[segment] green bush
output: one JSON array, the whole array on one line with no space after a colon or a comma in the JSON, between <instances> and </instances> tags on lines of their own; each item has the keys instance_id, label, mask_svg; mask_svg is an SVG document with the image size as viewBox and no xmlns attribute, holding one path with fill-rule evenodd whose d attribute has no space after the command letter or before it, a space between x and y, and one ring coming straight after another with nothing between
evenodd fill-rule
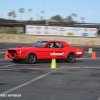
<instances>
[{"instance_id":1,"label":"green bush","mask_svg":"<svg viewBox=\"0 0 100 100\"><path fill-rule=\"evenodd\" d=\"M17 34L17 32L16 28L8 28L6 33L11 34Z\"/></svg>"},{"instance_id":2,"label":"green bush","mask_svg":"<svg viewBox=\"0 0 100 100\"><path fill-rule=\"evenodd\" d=\"M13 34L17 34L17 32L16 28L10 27L12 28L8 27L3 27L1 31L0 32L0 33L4 33Z\"/></svg>"}]
</instances>

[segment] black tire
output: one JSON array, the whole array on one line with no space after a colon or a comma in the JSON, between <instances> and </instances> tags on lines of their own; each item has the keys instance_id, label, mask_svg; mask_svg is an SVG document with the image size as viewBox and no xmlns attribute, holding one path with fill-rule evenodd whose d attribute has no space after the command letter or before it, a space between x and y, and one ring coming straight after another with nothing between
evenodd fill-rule
<instances>
[{"instance_id":1,"label":"black tire","mask_svg":"<svg viewBox=\"0 0 100 100\"><path fill-rule=\"evenodd\" d=\"M25 62L29 64L34 64L36 61L36 55L34 54L28 54L25 59Z\"/></svg>"},{"instance_id":2,"label":"black tire","mask_svg":"<svg viewBox=\"0 0 100 100\"><path fill-rule=\"evenodd\" d=\"M66 59L66 60L68 63L72 63L75 62L75 54L74 53L70 53L70 55L69 53Z\"/></svg>"},{"instance_id":3,"label":"black tire","mask_svg":"<svg viewBox=\"0 0 100 100\"><path fill-rule=\"evenodd\" d=\"M21 63L22 60L20 59L13 59L13 62L16 63Z\"/></svg>"}]
</instances>

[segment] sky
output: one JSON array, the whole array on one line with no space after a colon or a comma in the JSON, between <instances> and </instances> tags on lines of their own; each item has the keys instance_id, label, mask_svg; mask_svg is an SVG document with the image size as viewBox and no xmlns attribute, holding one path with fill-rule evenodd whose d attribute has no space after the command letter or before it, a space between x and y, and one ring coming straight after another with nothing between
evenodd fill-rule
<instances>
[{"instance_id":1,"label":"sky","mask_svg":"<svg viewBox=\"0 0 100 100\"><path fill-rule=\"evenodd\" d=\"M85 18L85 22L88 23L100 23L100 0L0 0L0 18L5 18L9 19L8 13L14 10L16 14L17 15L15 19L18 20L27 20L31 17L34 19L32 20L36 20L40 19L40 16L44 16L45 19L50 19L51 17L59 14L60 15L64 18L65 18L71 14L72 13L78 14L77 15L77 17L72 18L76 21L81 22L81 17L84 17ZM25 10L26 11L22 14L20 14L19 10L20 8L24 8ZM28 9L32 9L31 13L30 11L29 13ZM40 12L42 11L46 12L43 14Z\"/></svg>"}]
</instances>

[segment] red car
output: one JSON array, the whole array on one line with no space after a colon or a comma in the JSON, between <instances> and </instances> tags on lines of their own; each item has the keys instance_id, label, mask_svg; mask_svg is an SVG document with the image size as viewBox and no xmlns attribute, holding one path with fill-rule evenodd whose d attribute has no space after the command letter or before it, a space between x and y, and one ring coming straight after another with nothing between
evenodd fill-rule
<instances>
[{"instance_id":1,"label":"red car","mask_svg":"<svg viewBox=\"0 0 100 100\"><path fill-rule=\"evenodd\" d=\"M84 53L84 49L82 48L80 48L76 47L76 48L71 46L66 42L65 41L53 40L47 40L45 41L38 41L34 43L31 47L23 47L9 48L7 51L7 56L15 62L17 63L18 62L22 62L20 61L25 60L25 62L30 64L34 63L38 60L44 60L48 59L47 60L55 58L53 59L63 59L67 62L71 63L75 61L75 58L77 58L81 57Z\"/></svg>"}]
</instances>

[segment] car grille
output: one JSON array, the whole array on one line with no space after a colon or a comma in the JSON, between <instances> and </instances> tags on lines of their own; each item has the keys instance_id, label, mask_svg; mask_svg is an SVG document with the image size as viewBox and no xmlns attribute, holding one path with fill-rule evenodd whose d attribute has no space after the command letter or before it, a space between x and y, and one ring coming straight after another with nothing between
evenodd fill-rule
<instances>
[{"instance_id":1,"label":"car grille","mask_svg":"<svg viewBox=\"0 0 100 100\"><path fill-rule=\"evenodd\" d=\"M16 50L8 50L8 53L12 55L13 57L16 53Z\"/></svg>"}]
</instances>

